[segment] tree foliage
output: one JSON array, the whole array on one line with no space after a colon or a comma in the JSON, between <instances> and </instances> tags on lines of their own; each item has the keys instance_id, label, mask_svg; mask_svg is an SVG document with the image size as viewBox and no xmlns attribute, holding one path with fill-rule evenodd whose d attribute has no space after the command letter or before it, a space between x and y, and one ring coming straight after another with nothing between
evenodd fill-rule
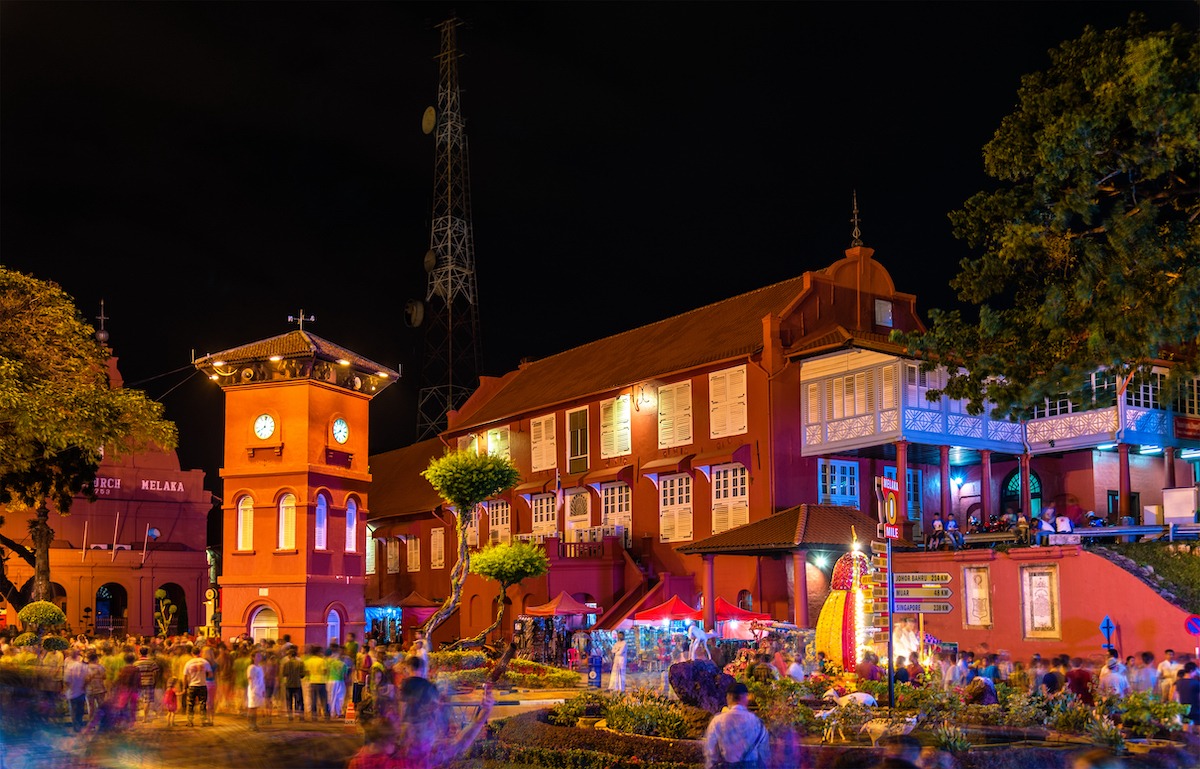
<instances>
[{"instance_id":1,"label":"tree foliage","mask_svg":"<svg viewBox=\"0 0 1200 769\"><path fill-rule=\"evenodd\" d=\"M67 514L76 495L88 495L104 450L118 456L155 445L170 451L178 442L174 424L164 419L162 405L148 399L141 391L112 387L108 375L108 352L76 308L71 298L58 285L0 267L0 503L35 510L36 516L30 523L36 561L34 597L45 598L49 590L49 544L54 535L48 524L48 504L62 514Z\"/></svg>"},{"instance_id":2,"label":"tree foliage","mask_svg":"<svg viewBox=\"0 0 1200 769\"><path fill-rule=\"evenodd\" d=\"M461 599L462 586L470 567L470 553L467 543L466 530L477 507L487 499L515 485L520 478L520 474L509 458L492 455L481 455L471 450L452 451L439 458L434 458L421 474L433 487L438 494L454 508L459 555L450 575L451 590L444 603L428 620L423 629L428 635L454 612Z\"/></svg>"},{"instance_id":3,"label":"tree foliage","mask_svg":"<svg viewBox=\"0 0 1200 769\"><path fill-rule=\"evenodd\" d=\"M1000 183L996 189L978 193L950 215L954 234L981 254L961 261L961 271L951 282L961 300L979 306L979 320L971 323L958 311L931 311L928 332L894 335L932 367L945 366L952 372L946 387L929 395L968 399L971 413L981 413L987 400L995 404L997 415L1019 416L1030 406L1061 393L1087 393L1089 375L1104 368L1125 383L1158 361L1173 364L1170 385L1197 374L1200 333L1200 234L1197 166L1200 159L1200 103L1196 74L1200 69L1200 40L1178 26L1164 31L1144 31L1144 18L1135 12L1126 25L1106 32L1087 27L1081 36L1051 51L1049 69L1022 77L1016 111L1004 119L983 153L986 172Z\"/></svg>"},{"instance_id":4,"label":"tree foliage","mask_svg":"<svg viewBox=\"0 0 1200 769\"><path fill-rule=\"evenodd\" d=\"M476 636L475 640L481 641L502 624L505 608L505 599L508 588L529 579L542 576L549 570L549 560L542 547L523 541L516 541L490 545L474 555L470 562L470 572L499 582L496 620Z\"/></svg>"},{"instance_id":5,"label":"tree foliage","mask_svg":"<svg viewBox=\"0 0 1200 769\"><path fill-rule=\"evenodd\" d=\"M470 566L470 572L498 582L501 586L502 593L510 587L528 579L544 575L549 570L549 562L543 547L522 541L492 544L473 555Z\"/></svg>"}]
</instances>

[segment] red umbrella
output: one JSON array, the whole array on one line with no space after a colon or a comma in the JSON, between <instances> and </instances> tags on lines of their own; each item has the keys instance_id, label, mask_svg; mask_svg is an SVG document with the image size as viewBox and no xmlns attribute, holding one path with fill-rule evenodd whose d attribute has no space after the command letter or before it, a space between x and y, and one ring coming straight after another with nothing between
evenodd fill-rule
<instances>
[{"instance_id":1,"label":"red umbrella","mask_svg":"<svg viewBox=\"0 0 1200 769\"><path fill-rule=\"evenodd\" d=\"M771 619L771 615L767 613L756 612L745 610L728 602L723 597L718 597L715 601L714 605L716 621L742 620L746 621L753 620L767 620Z\"/></svg>"},{"instance_id":2,"label":"red umbrella","mask_svg":"<svg viewBox=\"0 0 1200 769\"><path fill-rule=\"evenodd\" d=\"M660 622L664 620L701 620L703 615L702 611L690 607L676 595L660 605L635 613L632 619L636 622Z\"/></svg>"}]
</instances>

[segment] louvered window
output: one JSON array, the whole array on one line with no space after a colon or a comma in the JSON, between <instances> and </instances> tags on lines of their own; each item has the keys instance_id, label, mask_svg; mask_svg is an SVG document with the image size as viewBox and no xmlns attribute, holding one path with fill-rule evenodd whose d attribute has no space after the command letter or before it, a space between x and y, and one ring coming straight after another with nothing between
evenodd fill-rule
<instances>
[{"instance_id":1,"label":"louvered window","mask_svg":"<svg viewBox=\"0 0 1200 769\"><path fill-rule=\"evenodd\" d=\"M660 477L660 542L684 542L693 540L692 487L692 478L686 474L680 474Z\"/></svg>"},{"instance_id":2,"label":"louvered window","mask_svg":"<svg viewBox=\"0 0 1200 769\"><path fill-rule=\"evenodd\" d=\"M395 574L399 572L400 550L400 538L388 538L386 544L386 569L388 574Z\"/></svg>"},{"instance_id":3,"label":"louvered window","mask_svg":"<svg viewBox=\"0 0 1200 769\"><path fill-rule=\"evenodd\" d=\"M531 459L531 471L537 471L557 468L556 439L556 426L555 415L551 414L540 418L531 419L530 424Z\"/></svg>"},{"instance_id":4,"label":"louvered window","mask_svg":"<svg viewBox=\"0 0 1200 769\"><path fill-rule=\"evenodd\" d=\"M277 550L292 550L296 549L295 534L295 520L296 498L295 494L287 493L280 500L278 510L278 527Z\"/></svg>"},{"instance_id":5,"label":"louvered window","mask_svg":"<svg viewBox=\"0 0 1200 769\"><path fill-rule=\"evenodd\" d=\"M347 500L346 508L345 529L345 552L352 553L357 551L357 502L352 498Z\"/></svg>"},{"instance_id":6,"label":"louvered window","mask_svg":"<svg viewBox=\"0 0 1200 769\"><path fill-rule=\"evenodd\" d=\"M237 550L242 551L250 551L254 550L253 541L253 525L254 507L253 500L248 496L244 496L238 501L237 512Z\"/></svg>"},{"instance_id":7,"label":"louvered window","mask_svg":"<svg viewBox=\"0 0 1200 769\"><path fill-rule=\"evenodd\" d=\"M621 526L624 530L625 547L631 547L632 537L631 489L628 484L621 482L601 484L602 526Z\"/></svg>"},{"instance_id":8,"label":"louvered window","mask_svg":"<svg viewBox=\"0 0 1200 769\"><path fill-rule=\"evenodd\" d=\"M366 528L366 535L365 570L366 574L371 575L376 573L377 552L378 542L374 537L375 527L368 525Z\"/></svg>"},{"instance_id":9,"label":"louvered window","mask_svg":"<svg viewBox=\"0 0 1200 769\"><path fill-rule=\"evenodd\" d=\"M497 456L510 459L510 431L508 427L503 427L494 429L488 431L487 435L488 453L493 456Z\"/></svg>"},{"instance_id":10,"label":"louvered window","mask_svg":"<svg viewBox=\"0 0 1200 769\"><path fill-rule=\"evenodd\" d=\"M533 496L531 500L532 517L534 534L554 535L557 530L557 513L556 498L554 494L539 494Z\"/></svg>"},{"instance_id":11,"label":"louvered window","mask_svg":"<svg viewBox=\"0 0 1200 769\"><path fill-rule=\"evenodd\" d=\"M740 366L710 374L709 379L710 421L710 437L715 438L744 434L747 430L747 391L746 366Z\"/></svg>"},{"instance_id":12,"label":"louvered window","mask_svg":"<svg viewBox=\"0 0 1200 769\"><path fill-rule=\"evenodd\" d=\"M600 442L601 458L607 458L629 455L631 451L631 400L628 394L616 398L602 401L600 405Z\"/></svg>"},{"instance_id":13,"label":"louvered window","mask_svg":"<svg viewBox=\"0 0 1200 769\"><path fill-rule=\"evenodd\" d=\"M421 543L418 535L414 534L408 537L407 542L407 572L419 572L421 568Z\"/></svg>"},{"instance_id":14,"label":"louvered window","mask_svg":"<svg viewBox=\"0 0 1200 769\"><path fill-rule=\"evenodd\" d=\"M430 534L430 551L431 569L445 569L446 530L444 527L432 528Z\"/></svg>"},{"instance_id":15,"label":"louvered window","mask_svg":"<svg viewBox=\"0 0 1200 769\"><path fill-rule=\"evenodd\" d=\"M712 467L712 533L717 534L732 528L744 525L749 522L748 492L748 473L746 468L739 463Z\"/></svg>"},{"instance_id":16,"label":"louvered window","mask_svg":"<svg viewBox=\"0 0 1200 769\"><path fill-rule=\"evenodd\" d=\"M326 550L328 542L328 504L325 495L318 495L316 502L314 514L315 523L314 528L314 550Z\"/></svg>"},{"instance_id":17,"label":"louvered window","mask_svg":"<svg viewBox=\"0 0 1200 769\"><path fill-rule=\"evenodd\" d=\"M488 501L488 519L489 539L490 543L507 543L511 541L511 508L509 502L502 500Z\"/></svg>"},{"instance_id":18,"label":"louvered window","mask_svg":"<svg viewBox=\"0 0 1200 769\"><path fill-rule=\"evenodd\" d=\"M658 388L658 445L660 449L691 444L693 439L692 424L691 381L687 381Z\"/></svg>"}]
</instances>

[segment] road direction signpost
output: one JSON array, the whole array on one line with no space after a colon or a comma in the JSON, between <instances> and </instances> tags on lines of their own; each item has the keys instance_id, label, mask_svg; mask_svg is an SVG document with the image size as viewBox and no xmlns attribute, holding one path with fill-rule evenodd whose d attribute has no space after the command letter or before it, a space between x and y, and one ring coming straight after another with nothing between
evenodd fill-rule
<instances>
[{"instance_id":1,"label":"road direction signpost","mask_svg":"<svg viewBox=\"0 0 1200 769\"><path fill-rule=\"evenodd\" d=\"M895 574L895 579L896 583L905 585L914 584L918 585L931 584L947 584L951 582L952 578L950 574L945 572L937 573L901 572Z\"/></svg>"}]
</instances>

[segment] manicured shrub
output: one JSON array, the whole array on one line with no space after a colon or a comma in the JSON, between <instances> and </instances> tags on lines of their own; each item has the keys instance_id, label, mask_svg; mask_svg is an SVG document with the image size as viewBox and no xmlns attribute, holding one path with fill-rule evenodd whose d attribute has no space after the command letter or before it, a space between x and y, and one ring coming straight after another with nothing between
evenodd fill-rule
<instances>
[{"instance_id":1,"label":"manicured shrub","mask_svg":"<svg viewBox=\"0 0 1200 769\"><path fill-rule=\"evenodd\" d=\"M609 706L615 701L615 697L604 691L597 690L583 692L551 708L547 717L549 723L560 726L574 727L582 717L606 718Z\"/></svg>"},{"instance_id":2,"label":"manicured shrub","mask_svg":"<svg viewBox=\"0 0 1200 769\"><path fill-rule=\"evenodd\" d=\"M636 692L630 696L616 700L609 705L606 718L608 728L621 733L679 739L686 738L688 731L687 722L679 707L679 703L658 695L646 692Z\"/></svg>"},{"instance_id":3,"label":"manicured shrub","mask_svg":"<svg viewBox=\"0 0 1200 769\"><path fill-rule=\"evenodd\" d=\"M549 708L520 714L509 720L496 734L497 742L510 746L564 752L564 763L549 764L518 757L512 760L562 767L576 765L565 762L567 751L588 751L623 759L637 758L645 763L694 765L703 763L703 752L700 742L662 739L597 730L591 730L551 725L547 720Z\"/></svg>"}]
</instances>

